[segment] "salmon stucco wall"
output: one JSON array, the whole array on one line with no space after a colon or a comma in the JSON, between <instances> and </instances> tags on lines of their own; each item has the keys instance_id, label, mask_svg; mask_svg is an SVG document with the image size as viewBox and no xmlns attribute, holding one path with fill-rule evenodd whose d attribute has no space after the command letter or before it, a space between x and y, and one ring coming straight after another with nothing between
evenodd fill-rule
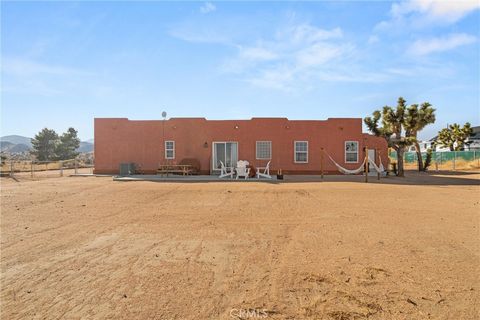
<instances>
[{"instance_id":1,"label":"salmon stucco wall","mask_svg":"<svg viewBox=\"0 0 480 320\"><path fill-rule=\"evenodd\" d=\"M129 120L125 118L95 118L94 123L94 131L95 173L117 174L120 163L133 162L139 164L144 171L154 173L160 164L166 162L165 158L164 141L175 141L175 158L168 163L178 163L185 158L195 158L200 162L202 175L212 173L213 142L238 142L238 159L247 160L256 167L265 166L268 160L256 160L256 141L271 141L272 149L271 170L275 171L281 168L284 173L311 174L321 173L322 165L322 148L338 163L348 169L358 168L365 157L364 147L376 149L375 162L379 165L379 156L385 166L388 161L386 140L362 132L362 120L357 118L330 118L326 120L289 120L285 118L253 118L249 120L207 120L203 118L174 118L167 120ZM294 141L308 141L308 163L294 163ZM357 141L359 145L358 163L345 163L345 141ZM323 169L325 173L338 173L336 166L324 155L323 160Z\"/></svg>"}]
</instances>

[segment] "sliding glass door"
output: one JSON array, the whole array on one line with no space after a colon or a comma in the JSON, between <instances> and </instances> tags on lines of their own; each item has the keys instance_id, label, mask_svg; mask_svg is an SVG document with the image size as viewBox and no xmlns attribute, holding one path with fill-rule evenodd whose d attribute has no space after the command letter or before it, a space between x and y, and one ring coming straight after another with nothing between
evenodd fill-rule
<instances>
[{"instance_id":1,"label":"sliding glass door","mask_svg":"<svg viewBox=\"0 0 480 320\"><path fill-rule=\"evenodd\" d=\"M227 167L234 167L238 160L238 142L213 142L213 152L212 163L214 171L219 171L221 167L220 161Z\"/></svg>"}]
</instances>

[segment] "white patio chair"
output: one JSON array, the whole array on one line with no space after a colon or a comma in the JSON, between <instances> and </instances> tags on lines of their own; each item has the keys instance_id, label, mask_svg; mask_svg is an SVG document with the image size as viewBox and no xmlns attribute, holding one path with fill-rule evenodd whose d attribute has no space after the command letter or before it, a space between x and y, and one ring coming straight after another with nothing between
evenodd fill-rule
<instances>
[{"instance_id":1,"label":"white patio chair","mask_svg":"<svg viewBox=\"0 0 480 320\"><path fill-rule=\"evenodd\" d=\"M270 164L271 161L269 161L265 167L259 167L255 168L257 169L256 175L257 179L260 179L260 177L267 178L267 179L271 179L272 178L269 172L269 168Z\"/></svg>"},{"instance_id":2,"label":"white patio chair","mask_svg":"<svg viewBox=\"0 0 480 320\"><path fill-rule=\"evenodd\" d=\"M228 167L225 167L224 163L221 161L219 161L221 165L221 172L219 178L229 177L233 179L233 177L234 173L233 168Z\"/></svg>"},{"instance_id":3,"label":"white patio chair","mask_svg":"<svg viewBox=\"0 0 480 320\"><path fill-rule=\"evenodd\" d=\"M240 160L237 162L236 171L236 178L238 181L239 177L243 177L245 180L248 179L250 171L250 168L246 168L249 163L248 161Z\"/></svg>"}]
</instances>

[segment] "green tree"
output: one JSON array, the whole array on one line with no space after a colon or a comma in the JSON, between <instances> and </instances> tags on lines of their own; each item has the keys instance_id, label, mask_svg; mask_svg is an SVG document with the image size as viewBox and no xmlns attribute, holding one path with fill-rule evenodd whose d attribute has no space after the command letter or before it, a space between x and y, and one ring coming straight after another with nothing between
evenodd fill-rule
<instances>
[{"instance_id":1,"label":"green tree","mask_svg":"<svg viewBox=\"0 0 480 320\"><path fill-rule=\"evenodd\" d=\"M459 151L464 149L465 142L472 133L473 129L471 128L471 124L467 122L463 127L456 123L448 126L448 127L441 130L438 135L437 141L438 145L444 147L449 148L450 151Z\"/></svg>"},{"instance_id":2,"label":"green tree","mask_svg":"<svg viewBox=\"0 0 480 320\"><path fill-rule=\"evenodd\" d=\"M413 144L417 155L418 165L418 171L424 171L424 166L420 146L417 139L418 133L422 130L429 124L433 124L436 119L435 114L435 110L429 102L423 102L419 109L418 104L413 104L407 108L404 120L404 126L406 131L406 135Z\"/></svg>"},{"instance_id":3,"label":"green tree","mask_svg":"<svg viewBox=\"0 0 480 320\"><path fill-rule=\"evenodd\" d=\"M57 147L59 140L58 134L53 130L46 128L44 128L37 134L35 136L31 141L33 149L32 154L35 155L38 160L43 161L53 160L57 157L56 153Z\"/></svg>"},{"instance_id":4,"label":"green tree","mask_svg":"<svg viewBox=\"0 0 480 320\"><path fill-rule=\"evenodd\" d=\"M80 140L77 135L78 133L74 128L70 127L67 131L60 136L60 142L58 143L56 152L58 159L63 160L73 159L77 157L79 153L75 151L80 147Z\"/></svg>"}]
</instances>

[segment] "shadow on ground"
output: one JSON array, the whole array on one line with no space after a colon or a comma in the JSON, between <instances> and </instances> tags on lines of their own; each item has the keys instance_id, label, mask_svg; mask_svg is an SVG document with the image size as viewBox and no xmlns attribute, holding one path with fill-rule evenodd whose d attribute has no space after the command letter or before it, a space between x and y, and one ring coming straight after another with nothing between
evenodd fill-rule
<instances>
[{"instance_id":1,"label":"shadow on ground","mask_svg":"<svg viewBox=\"0 0 480 320\"><path fill-rule=\"evenodd\" d=\"M137 181L148 181L160 183L234 183L268 183L272 184L293 183L318 183L341 182L346 182L365 183L365 176L361 175L329 175L325 174L323 179L320 175L286 175L283 180L271 179L257 179L253 178L247 180L221 179L216 176L171 176L166 178L156 175L139 175L124 177L112 177L116 181L130 182ZM480 185L480 172L475 171L455 171L427 172L405 171L405 177L388 176L382 177L378 180L377 176L368 176L368 183L381 184L420 185L437 185L441 186L456 185L469 185L476 186Z\"/></svg>"},{"instance_id":2,"label":"shadow on ground","mask_svg":"<svg viewBox=\"0 0 480 320\"><path fill-rule=\"evenodd\" d=\"M459 172L459 171L424 172L410 171L405 171L405 177L390 176L382 177L379 181L376 176L368 176L368 183L394 184L407 185L465 185L480 186L480 172L466 171ZM323 179L319 176L288 176L285 181L290 182L343 182L352 182L365 183L365 177L362 175L325 175Z\"/></svg>"}]
</instances>

